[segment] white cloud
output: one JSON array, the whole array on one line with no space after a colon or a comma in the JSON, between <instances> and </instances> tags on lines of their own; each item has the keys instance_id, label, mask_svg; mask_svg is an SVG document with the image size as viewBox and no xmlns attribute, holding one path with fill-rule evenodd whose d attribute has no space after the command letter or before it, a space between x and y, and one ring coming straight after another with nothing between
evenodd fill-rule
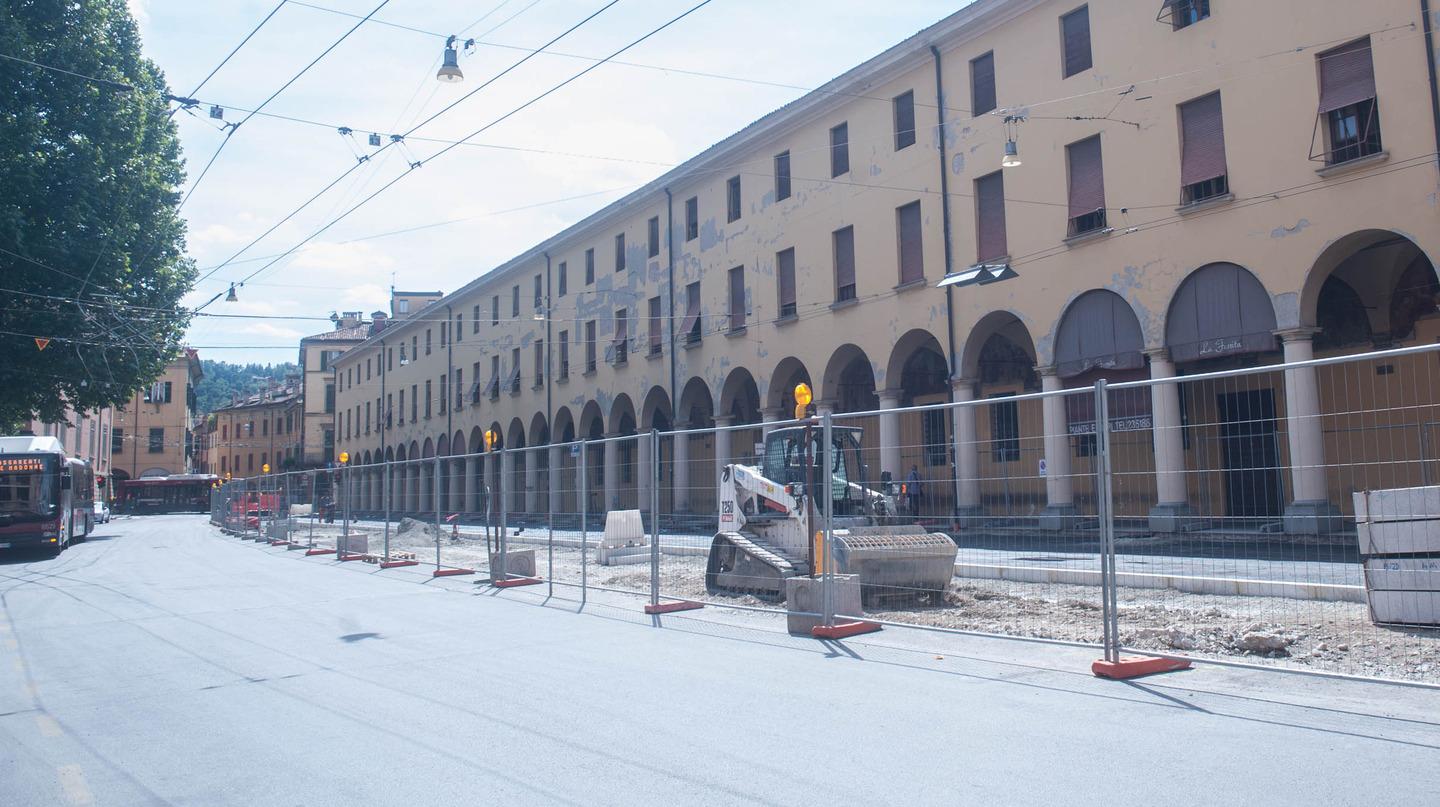
<instances>
[{"instance_id":1,"label":"white cloud","mask_svg":"<svg viewBox=\"0 0 1440 807\"><path fill-rule=\"evenodd\" d=\"M148 4L148 0L127 0L127 8L139 27L143 28L149 24Z\"/></svg>"}]
</instances>

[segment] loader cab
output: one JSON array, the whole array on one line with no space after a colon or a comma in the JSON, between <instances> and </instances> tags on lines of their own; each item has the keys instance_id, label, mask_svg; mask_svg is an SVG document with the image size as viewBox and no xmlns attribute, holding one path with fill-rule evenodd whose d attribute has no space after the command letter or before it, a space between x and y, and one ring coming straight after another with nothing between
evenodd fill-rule
<instances>
[{"instance_id":1,"label":"loader cab","mask_svg":"<svg viewBox=\"0 0 1440 807\"><path fill-rule=\"evenodd\" d=\"M850 427L832 427L831 467L829 477L831 493L837 515L861 514L866 506L863 499L866 470L861 461L861 429ZM806 427L788 427L771 431L766 437L762 473L766 479L786 485L801 483L812 487L812 481L806 479ZM824 474L817 471L821 459L822 429L811 426L807 460L816 470L816 479L824 479Z\"/></svg>"}]
</instances>

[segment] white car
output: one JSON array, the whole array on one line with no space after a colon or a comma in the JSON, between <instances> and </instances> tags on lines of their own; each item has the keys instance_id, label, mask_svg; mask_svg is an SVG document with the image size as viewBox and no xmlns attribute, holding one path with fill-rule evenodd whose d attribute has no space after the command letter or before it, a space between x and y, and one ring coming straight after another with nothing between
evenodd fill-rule
<instances>
[{"instance_id":1,"label":"white car","mask_svg":"<svg viewBox=\"0 0 1440 807\"><path fill-rule=\"evenodd\" d=\"M93 521L98 524L110 522L111 512L108 503L102 500L98 499L93 502Z\"/></svg>"}]
</instances>

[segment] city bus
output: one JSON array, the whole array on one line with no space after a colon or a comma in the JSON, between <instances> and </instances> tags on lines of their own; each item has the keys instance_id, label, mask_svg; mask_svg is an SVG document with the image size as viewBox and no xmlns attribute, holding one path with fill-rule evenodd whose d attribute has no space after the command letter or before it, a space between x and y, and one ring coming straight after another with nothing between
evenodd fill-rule
<instances>
[{"instance_id":1,"label":"city bus","mask_svg":"<svg viewBox=\"0 0 1440 807\"><path fill-rule=\"evenodd\" d=\"M220 480L217 476L205 474L179 474L175 475L122 480L116 483L116 497L113 504L115 511L136 514L151 514L201 512L209 512L211 488Z\"/></svg>"},{"instance_id":2,"label":"city bus","mask_svg":"<svg viewBox=\"0 0 1440 807\"><path fill-rule=\"evenodd\" d=\"M67 456L63 444L55 437L0 437L0 549L43 547L58 553L74 541L83 540L93 529L94 480L92 470L87 462Z\"/></svg>"}]
</instances>

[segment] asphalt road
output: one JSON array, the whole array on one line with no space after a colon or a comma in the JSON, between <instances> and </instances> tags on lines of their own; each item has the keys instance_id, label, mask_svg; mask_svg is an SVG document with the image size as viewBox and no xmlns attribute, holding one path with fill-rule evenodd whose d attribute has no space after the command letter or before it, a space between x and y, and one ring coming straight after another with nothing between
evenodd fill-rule
<instances>
[{"instance_id":1,"label":"asphalt road","mask_svg":"<svg viewBox=\"0 0 1440 807\"><path fill-rule=\"evenodd\" d=\"M0 554L0 805L448 805L487 802L534 804L1117 804L1141 799L1228 804L1432 803L1440 751L1440 692L1211 667L1128 684L1099 681L1084 673L1089 650L886 630L871 641L827 645L701 612L654 626L629 602L544 602L533 589L497 594L465 577L433 581L416 570L378 570L224 538L197 515L118 520L55 559Z\"/></svg>"}]
</instances>

